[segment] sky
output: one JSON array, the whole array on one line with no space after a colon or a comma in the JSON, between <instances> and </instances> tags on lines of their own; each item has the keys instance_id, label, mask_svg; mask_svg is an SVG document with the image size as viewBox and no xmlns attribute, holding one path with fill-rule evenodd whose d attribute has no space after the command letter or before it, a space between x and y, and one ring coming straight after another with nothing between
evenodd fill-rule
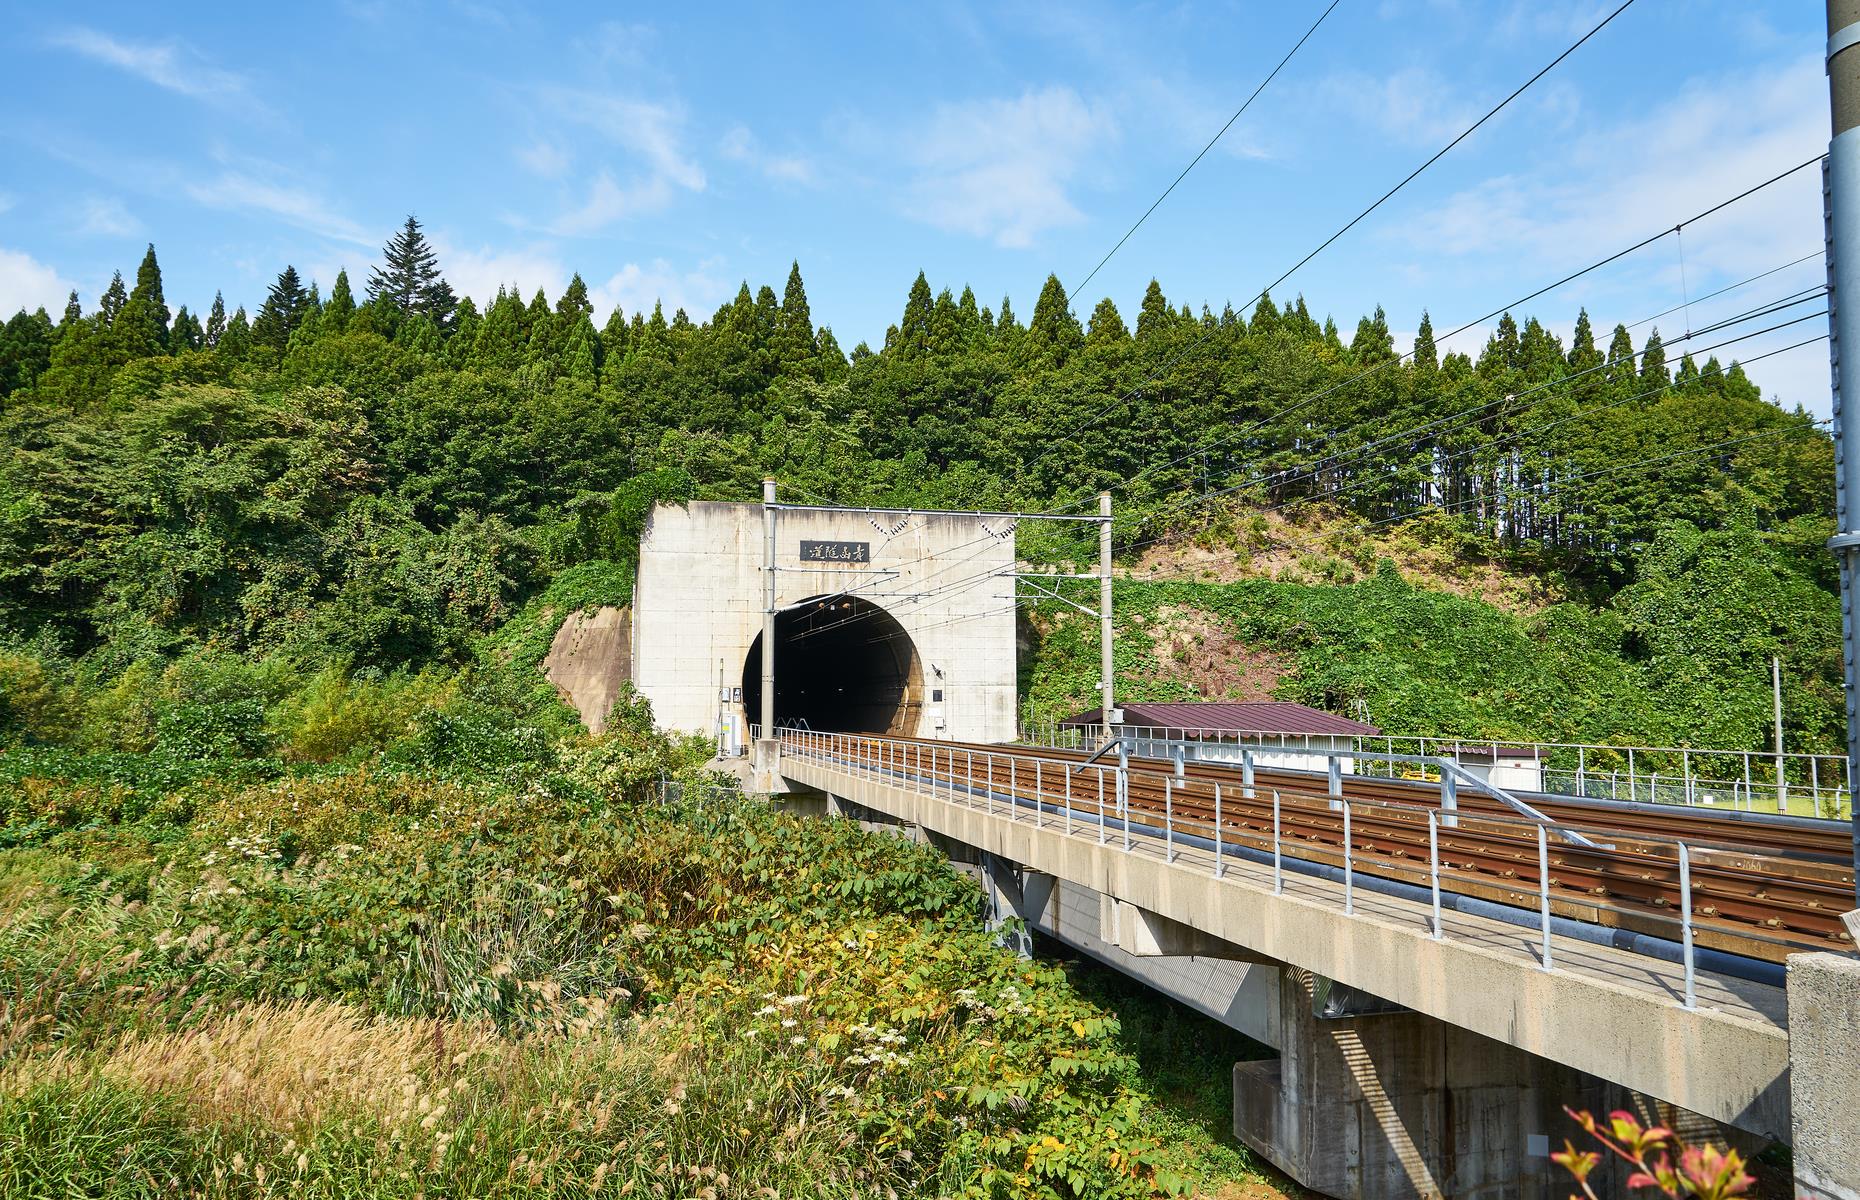
<instances>
[{"instance_id":1,"label":"sky","mask_svg":"<svg viewBox=\"0 0 1860 1200\"><path fill-rule=\"evenodd\" d=\"M1048 273L1064 282L1082 319L1107 295L1130 323L1152 276L1174 303L1240 306L1574 41L1619 0L1345 0L1201 162L1083 290L1077 286L1325 8L1315 0L1119 5L1079 2L900 5L518 5L479 0L353 0L333 5L32 7L15 12L0 62L0 314L44 304L55 317L72 287L90 309L116 269L131 277L147 243L157 246L170 306L256 305L286 263L327 287L343 266L359 288L386 239L410 212L428 228L450 282L483 303L503 284L555 296L577 271L600 309L685 308L700 321L746 282L781 289L791 261L800 262L816 322L832 326L843 347L881 342L917 274L997 308L1005 294L1024 321ZM1439 331L1461 325L1825 151L1828 134L1822 7L1795 0L1640 0L1505 111L1279 287L1351 332L1380 303L1404 350L1425 309ZM1603 330L1619 321L1674 338L1824 281L1819 171L1813 167L1520 309L1566 336L1582 306ZM1752 364L1751 377L1784 405L1829 411L1826 345L1821 342ZM1748 358L1826 331L1814 319L1716 351ZM1475 354L1492 324L1482 322L1452 343ZM1807 260L1712 299L1710 293L1807 256ZM1762 324L1691 339L1701 348ZM1810 303L1761 324L1818 312Z\"/></svg>"}]
</instances>

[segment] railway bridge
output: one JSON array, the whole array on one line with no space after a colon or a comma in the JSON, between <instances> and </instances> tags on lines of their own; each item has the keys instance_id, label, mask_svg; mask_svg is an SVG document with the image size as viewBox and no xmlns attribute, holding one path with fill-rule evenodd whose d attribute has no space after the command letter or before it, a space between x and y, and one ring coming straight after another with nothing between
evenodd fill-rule
<instances>
[{"instance_id":1,"label":"railway bridge","mask_svg":"<svg viewBox=\"0 0 1860 1200\"><path fill-rule=\"evenodd\" d=\"M1234 1132L1299 1182L1334 1197L1567 1195L1569 1181L1548 1158L1574 1130L1562 1107L1631 1111L1753 1149L1773 1141L1793 1144L1800 1196L1853 1196L1860 1177L1860 961L1850 956L1853 873L1845 825L1533 797L1532 817L1469 789L1443 810L1440 788L1422 783L1230 764L1128 759L1048 748L789 729L777 733L773 770L788 787L821 796L828 811L932 841L979 873L1007 932L1035 929L1147 981L1274 1048L1278 1057L1233 1068Z\"/></svg>"}]
</instances>

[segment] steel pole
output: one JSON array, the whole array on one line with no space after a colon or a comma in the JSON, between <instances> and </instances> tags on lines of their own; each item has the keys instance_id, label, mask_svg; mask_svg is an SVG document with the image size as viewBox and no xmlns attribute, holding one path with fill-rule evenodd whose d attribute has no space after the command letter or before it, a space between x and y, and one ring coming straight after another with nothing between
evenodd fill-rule
<instances>
[{"instance_id":1,"label":"steel pole","mask_svg":"<svg viewBox=\"0 0 1860 1200\"><path fill-rule=\"evenodd\" d=\"M1775 767L1778 787L1777 796L1777 809L1779 813L1787 813L1787 789L1782 700L1779 656L1772 656L1772 690L1773 694Z\"/></svg>"},{"instance_id":2,"label":"steel pole","mask_svg":"<svg viewBox=\"0 0 1860 1200\"><path fill-rule=\"evenodd\" d=\"M775 647L777 612L776 529L776 480L769 478L763 481L765 551L764 555L765 589L761 662L761 714L764 738L772 738L775 725Z\"/></svg>"},{"instance_id":3,"label":"steel pole","mask_svg":"<svg viewBox=\"0 0 1860 1200\"><path fill-rule=\"evenodd\" d=\"M1860 401L1860 48L1860 0L1828 0L1828 70L1832 136L1824 171L1831 378L1835 441L1837 532L1828 544L1840 562L1848 762L1851 779L1854 763L1860 759L1860 649L1856 645L1856 576L1860 574L1860 530L1852 505L1860 502L1860 403L1845 407L1843 396ZM1860 805L1854 806L1853 860L1860 866ZM1842 353L1849 344L1856 348L1853 355ZM1851 293L1855 298L1852 304L1842 302ZM1856 886L1860 889L1860 870L1856 870Z\"/></svg>"},{"instance_id":4,"label":"steel pole","mask_svg":"<svg viewBox=\"0 0 1860 1200\"><path fill-rule=\"evenodd\" d=\"M1114 736L1114 714L1113 609L1111 493L1106 490L1099 495L1100 516L1099 539L1101 674L1101 710L1103 737L1107 741Z\"/></svg>"}]
</instances>

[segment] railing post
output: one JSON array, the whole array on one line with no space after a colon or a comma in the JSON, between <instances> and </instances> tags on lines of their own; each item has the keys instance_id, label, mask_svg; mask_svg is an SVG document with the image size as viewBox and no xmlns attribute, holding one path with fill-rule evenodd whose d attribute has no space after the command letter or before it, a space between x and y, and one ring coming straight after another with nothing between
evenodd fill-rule
<instances>
[{"instance_id":1,"label":"railing post","mask_svg":"<svg viewBox=\"0 0 1860 1200\"><path fill-rule=\"evenodd\" d=\"M1457 779L1450 770L1443 767L1441 773L1440 806L1442 814L1442 823L1451 828L1457 827Z\"/></svg>"},{"instance_id":2,"label":"railing post","mask_svg":"<svg viewBox=\"0 0 1860 1200\"><path fill-rule=\"evenodd\" d=\"M1330 754L1327 760L1328 782L1328 794L1333 798L1341 798L1342 794L1341 769L1341 761L1338 755Z\"/></svg>"},{"instance_id":3,"label":"railing post","mask_svg":"<svg viewBox=\"0 0 1860 1200\"><path fill-rule=\"evenodd\" d=\"M964 802L966 807L973 807L974 776L973 771L973 751L965 751L967 774L967 789Z\"/></svg>"},{"instance_id":4,"label":"railing post","mask_svg":"<svg viewBox=\"0 0 1860 1200\"><path fill-rule=\"evenodd\" d=\"M1250 748L1242 748L1242 768L1243 796L1248 799L1256 798L1255 785L1255 768L1253 752Z\"/></svg>"},{"instance_id":5,"label":"railing post","mask_svg":"<svg viewBox=\"0 0 1860 1200\"><path fill-rule=\"evenodd\" d=\"M1279 790L1275 788L1272 792L1273 816L1273 894L1283 894L1281 827L1281 803Z\"/></svg>"},{"instance_id":6,"label":"railing post","mask_svg":"<svg viewBox=\"0 0 1860 1200\"><path fill-rule=\"evenodd\" d=\"M1631 746L1628 750L1628 768L1630 791L1630 803L1637 799L1634 750Z\"/></svg>"},{"instance_id":7,"label":"railing post","mask_svg":"<svg viewBox=\"0 0 1860 1200\"><path fill-rule=\"evenodd\" d=\"M1095 767L1097 779L1097 792L1099 823L1099 835L1098 842L1100 846L1105 845L1108 838L1108 830L1106 822L1105 791L1105 768L1100 765Z\"/></svg>"},{"instance_id":8,"label":"railing post","mask_svg":"<svg viewBox=\"0 0 1860 1200\"><path fill-rule=\"evenodd\" d=\"M1042 774L1040 761L1036 758L1035 763L1034 798L1034 805L1036 829L1043 827L1043 809L1042 796L1043 792L1041 780Z\"/></svg>"},{"instance_id":9,"label":"railing post","mask_svg":"<svg viewBox=\"0 0 1860 1200\"><path fill-rule=\"evenodd\" d=\"M1165 861L1172 864L1175 859L1173 840L1172 803L1174 780L1169 777L1165 777Z\"/></svg>"},{"instance_id":10,"label":"railing post","mask_svg":"<svg viewBox=\"0 0 1860 1200\"><path fill-rule=\"evenodd\" d=\"M1696 1007L1695 957L1692 917L1690 860L1688 846L1681 841L1678 845L1679 880L1681 899L1681 913L1684 977L1684 1007L1690 1010Z\"/></svg>"},{"instance_id":11,"label":"railing post","mask_svg":"<svg viewBox=\"0 0 1860 1200\"><path fill-rule=\"evenodd\" d=\"M1128 751L1126 744L1120 741L1118 747L1117 805L1123 827L1124 850L1128 852L1131 848L1131 816L1129 804Z\"/></svg>"},{"instance_id":12,"label":"railing post","mask_svg":"<svg viewBox=\"0 0 1860 1200\"><path fill-rule=\"evenodd\" d=\"M1439 823L1434 813L1428 812L1428 819L1430 880L1432 903L1432 935L1435 940L1443 939L1444 933L1442 920L1438 841L1438 829Z\"/></svg>"},{"instance_id":13,"label":"railing post","mask_svg":"<svg viewBox=\"0 0 1860 1200\"><path fill-rule=\"evenodd\" d=\"M1223 851L1222 824L1222 787L1217 782L1214 786L1214 826L1213 830L1214 852L1214 876L1218 881L1223 875L1222 855Z\"/></svg>"},{"instance_id":14,"label":"railing post","mask_svg":"<svg viewBox=\"0 0 1860 1200\"><path fill-rule=\"evenodd\" d=\"M1017 817L1018 801L1016 758L1009 755L1010 776L1008 796L1010 804L1009 814L1010 818ZM992 785L993 772L991 768L990 775L990 781Z\"/></svg>"},{"instance_id":15,"label":"railing post","mask_svg":"<svg viewBox=\"0 0 1860 1200\"><path fill-rule=\"evenodd\" d=\"M1072 788L1071 781L1072 773L1069 769L1064 772L1065 833L1069 838L1073 833Z\"/></svg>"},{"instance_id":16,"label":"railing post","mask_svg":"<svg viewBox=\"0 0 1860 1200\"><path fill-rule=\"evenodd\" d=\"M1540 884L1542 947L1542 968L1548 972L1552 966L1550 887L1546 829L1541 823L1536 826Z\"/></svg>"},{"instance_id":17,"label":"railing post","mask_svg":"<svg viewBox=\"0 0 1860 1200\"><path fill-rule=\"evenodd\" d=\"M1345 799L1340 801L1343 815L1343 840L1345 887L1345 915L1353 915L1353 857L1351 827L1351 810L1349 802Z\"/></svg>"},{"instance_id":18,"label":"railing post","mask_svg":"<svg viewBox=\"0 0 1860 1200\"><path fill-rule=\"evenodd\" d=\"M1580 796L1586 796L1586 748L1578 745L1578 760L1576 793Z\"/></svg>"}]
</instances>

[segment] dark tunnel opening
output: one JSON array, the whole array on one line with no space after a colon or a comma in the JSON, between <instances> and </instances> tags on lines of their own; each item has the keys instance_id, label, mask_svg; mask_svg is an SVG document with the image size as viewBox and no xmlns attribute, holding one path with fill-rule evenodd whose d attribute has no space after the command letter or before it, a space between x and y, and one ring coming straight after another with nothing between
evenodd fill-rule
<instances>
[{"instance_id":1,"label":"dark tunnel opening","mask_svg":"<svg viewBox=\"0 0 1860 1200\"><path fill-rule=\"evenodd\" d=\"M921 671L912 641L898 621L878 605L859 597L814 597L778 614L776 622L775 690L775 725L821 730L911 735L916 733L922 693ZM758 634L743 665L742 684L747 721L753 726L761 724L761 667L762 635Z\"/></svg>"}]
</instances>

